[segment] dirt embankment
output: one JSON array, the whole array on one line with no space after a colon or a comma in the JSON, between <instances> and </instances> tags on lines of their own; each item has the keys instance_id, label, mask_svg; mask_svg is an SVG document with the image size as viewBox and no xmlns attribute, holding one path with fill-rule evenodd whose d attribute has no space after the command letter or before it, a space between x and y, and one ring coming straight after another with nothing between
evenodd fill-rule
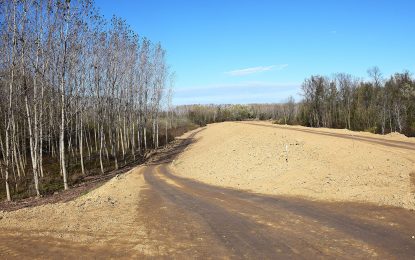
<instances>
[{"instance_id":1,"label":"dirt embankment","mask_svg":"<svg viewBox=\"0 0 415 260\"><path fill-rule=\"evenodd\" d=\"M82 189L70 192L63 192L57 196L53 196L23 204L10 205L3 211L0 207L0 258L30 259L59 258L77 258L81 256L85 258L141 258L150 256L166 254L166 250L160 247L160 241L149 238L151 233L142 216L147 216L141 205L146 203L141 193L151 189L145 181L142 172L148 167L144 164L124 173L115 176L101 186L98 185L111 175L102 176L97 182L88 183L83 189L84 195L73 199ZM158 150L149 155L147 164L156 164L160 161L167 160L172 153L181 152L182 140L177 140L167 147ZM55 203L57 199L62 202ZM28 206L25 208L18 208L22 206Z\"/></svg>"},{"instance_id":2,"label":"dirt embankment","mask_svg":"<svg viewBox=\"0 0 415 260\"><path fill-rule=\"evenodd\" d=\"M143 242L142 238L145 233L145 229L141 226L137 224L137 210L139 199L139 193L145 183L141 173L141 168L137 168L127 173L115 177L102 186L72 201L64 203L48 204L30 208L26 208L11 212L0 212L0 225L1 235L6 234L10 236L25 236L36 237L36 240L46 237L52 237L66 241L70 241L79 242L84 245L90 243L90 247L108 246L109 245L121 251L142 247ZM136 250L138 254L141 250Z\"/></svg>"},{"instance_id":3,"label":"dirt embankment","mask_svg":"<svg viewBox=\"0 0 415 260\"><path fill-rule=\"evenodd\" d=\"M350 139L316 133L296 131L296 129L310 129L298 126L277 128L268 123L254 123L259 125L229 122L209 125L206 130L196 135L197 141L188 149L173 163L175 172L179 175L196 179L210 184L249 190L260 193L302 196L323 200L357 201L370 202L382 205L392 205L411 209L415 209L415 201L413 177L415 170L415 150L405 149L367 141ZM324 132L369 138L376 138L382 141L404 141L410 145L415 142L413 139L394 135L384 136L340 130L317 129Z\"/></svg>"}]
</instances>

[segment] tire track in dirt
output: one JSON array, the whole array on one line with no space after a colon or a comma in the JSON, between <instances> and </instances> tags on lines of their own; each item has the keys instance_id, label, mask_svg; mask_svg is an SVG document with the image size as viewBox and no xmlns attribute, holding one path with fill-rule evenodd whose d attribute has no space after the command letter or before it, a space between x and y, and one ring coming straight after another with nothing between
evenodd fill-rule
<instances>
[{"instance_id":1,"label":"tire track in dirt","mask_svg":"<svg viewBox=\"0 0 415 260\"><path fill-rule=\"evenodd\" d=\"M386 140L378 138L371 137L367 137L337 133L331 133L317 130L313 129L303 129L289 128L277 125L268 125L246 122L240 122L238 123L252 125L262 127L275 128L287 130L291 131L295 131L314 134L329 136L360 141L370 143L397 148L405 149L410 150L415 150L415 143L402 141L390 140Z\"/></svg>"},{"instance_id":2,"label":"tire track in dirt","mask_svg":"<svg viewBox=\"0 0 415 260\"><path fill-rule=\"evenodd\" d=\"M415 253L415 241L412 237L415 229L415 216L412 211L400 208L348 202L320 202L291 197L262 195L238 190L217 187L175 175L170 171L169 164L177 154L148 166L144 173L144 177L152 193L157 194L159 201L169 213L175 212L168 209L172 207L180 208L181 216L170 215L164 223L173 230L190 220L192 227L186 232L197 232L202 240L211 242L210 253L195 246L197 254L184 256L196 257L257 258L269 259L278 257L286 258L353 258L379 257L384 258L411 258ZM152 226L157 226L157 216L146 216L150 220L155 220ZM188 140L184 140L182 150L192 142ZM168 248L174 248L173 244L164 244ZM217 255L211 253L217 249L221 253ZM181 256L181 251L177 250L174 255ZM150 196L147 204L152 205ZM158 234L157 227L153 234ZM175 244L181 241L173 240ZM174 233L169 235L174 238ZM182 243L186 244L186 238Z\"/></svg>"},{"instance_id":3,"label":"tire track in dirt","mask_svg":"<svg viewBox=\"0 0 415 260\"><path fill-rule=\"evenodd\" d=\"M53 238L37 236L28 234L20 234L4 232L0 234L0 258L3 259L75 259L81 257L84 259L107 258L114 258L123 256L123 251L107 246L88 245L80 243Z\"/></svg>"},{"instance_id":4,"label":"tire track in dirt","mask_svg":"<svg viewBox=\"0 0 415 260\"><path fill-rule=\"evenodd\" d=\"M347 203L326 203L279 196L267 196L213 186L173 175L165 163L160 166L152 165L145 170L144 175L152 193L158 196L158 202L170 214L168 219L164 219L163 225L167 225L169 230L177 230L188 222L192 223L186 232L195 232L202 241L210 241L211 249L209 254L203 246L193 244L193 254L182 254L175 244L190 244L192 240L182 236L181 240L172 233L166 236L176 237L163 247L172 248L175 256L200 257L258 258L269 259L277 257L301 258L305 256L315 258L327 257L332 258L365 258L370 257L395 258L409 258L415 254L415 241L411 237L411 231L415 230L415 217L413 212L399 208L374 206L369 204ZM158 216L146 216L150 223L154 220L151 226L157 227ZM180 216L175 216L171 207L180 209ZM151 196L147 196L147 205L153 205ZM157 237L160 233L155 227L152 234ZM216 256L211 252L222 252Z\"/></svg>"},{"instance_id":5,"label":"tire track in dirt","mask_svg":"<svg viewBox=\"0 0 415 260\"><path fill-rule=\"evenodd\" d=\"M410 175L410 181L411 193L414 194L415 194L415 171L413 172L411 172Z\"/></svg>"}]
</instances>

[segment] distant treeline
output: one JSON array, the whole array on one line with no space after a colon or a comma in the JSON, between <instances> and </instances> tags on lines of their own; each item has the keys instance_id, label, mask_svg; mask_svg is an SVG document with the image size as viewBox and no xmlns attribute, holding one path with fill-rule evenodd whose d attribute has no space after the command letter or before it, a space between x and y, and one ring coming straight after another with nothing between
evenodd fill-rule
<instances>
[{"instance_id":1,"label":"distant treeline","mask_svg":"<svg viewBox=\"0 0 415 260\"><path fill-rule=\"evenodd\" d=\"M409 136L415 136L415 79L409 72L397 73L384 80L378 68L374 67L368 70L370 80L362 80L349 74L339 73L331 77L315 75L305 79L301 87L303 99L296 103L291 96L285 103L277 104L222 105L199 105L181 106L176 109L177 113L185 114L193 122L200 125L215 122L243 120L247 119L274 120L278 123L287 124L298 124L313 127L346 128L351 130L364 131L382 134L393 132L399 132Z\"/></svg>"}]
</instances>

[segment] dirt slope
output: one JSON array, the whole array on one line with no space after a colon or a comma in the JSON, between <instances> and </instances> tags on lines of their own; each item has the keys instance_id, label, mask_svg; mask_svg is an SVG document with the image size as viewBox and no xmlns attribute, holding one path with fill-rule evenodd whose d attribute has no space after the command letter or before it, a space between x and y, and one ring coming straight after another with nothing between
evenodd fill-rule
<instances>
[{"instance_id":1,"label":"dirt slope","mask_svg":"<svg viewBox=\"0 0 415 260\"><path fill-rule=\"evenodd\" d=\"M143 245L144 242L142 238L145 233L145 228L137 224L137 210L140 190L142 190L144 183L140 168L136 168L128 173L113 178L104 185L73 201L65 203L48 204L31 208L26 208L11 212L0 212L0 236L21 237L23 245L41 241L44 237L48 242L53 237L63 245L70 244L75 247L77 243L90 246L82 250L92 250L101 246L107 249L112 248L110 252L120 252L111 256L119 256L134 248L138 255L145 249ZM106 251L101 248L97 250L104 256ZM15 253L22 253L21 246ZM9 252L3 252L10 257ZM49 257L54 256L47 252ZM57 242L53 243L55 247Z\"/></svg>"},{"instance_id":2,"label":"dirt slope","mask_svg":"<svg viewBox=\"0 0 415 260\"><path fill-rule=\"evenodd\" d=\"M243 189L266 194L277 194L301 196L322 200L359 201L371 202L382 205L393 205L411 209L415 209L415 197L411 190L411 173L415 171L415 151L411 149L388 146L383 144L343 138L315 133L295 131L295 129L309 129L297 126L291 127L275 128L271 123L239 123L228 122L209 125L206 129L195 136L196 142L179 157L173 164L174 171L181 176L193 178L210 184ZM323 132L370 138L386 142L404 141L406 146L412 147L413 139L395 135L384 136L340 130L318 129Z\"/></svg>"}]
</instances>

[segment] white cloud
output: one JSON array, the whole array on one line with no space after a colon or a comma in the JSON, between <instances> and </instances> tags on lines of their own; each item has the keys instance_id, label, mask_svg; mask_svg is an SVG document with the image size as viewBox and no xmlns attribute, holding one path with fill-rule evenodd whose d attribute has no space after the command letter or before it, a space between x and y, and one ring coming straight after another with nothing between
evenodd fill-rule
<instances>
[{"instance_id":1,"label":"white cloud","mask_svg":"<svg viewBox=\"0 0 415 260\"><path fill-rule=\"evenodd\" d=\"M285 102L288 96L293 96L296 100L300 100L299 89L297 88L280 91L262 91L259 93L251 93L247 92L237 93L227 93L215 94L197 95L196 93L190 97L186 97L178 96L173 97L173 104L177 105L202 104L245 104L268 103L280 103Z\"/></svg>"},{"instance_id":2,"label":"white cloud","mask_svg":"<svg viewBox=\"0 0 415 260\"><path fill-rule=\"evenodd\" d=\"M231 83L213 84L201 86L187 87L176 88L173 102L175 105L188 104L233 104L240 103L244 104L251 103L269 103L282 102L289 96L299 97L301 83L270 82L258 81L249 81L247 82L239 82Z\"/></svg>"},{"instance_id":3,"label":"white cloud","mask_svg":"<svg viewBox=\"0 0 415 260\"><path fill-rule=\"evenodd\" d=\"M230 71L224 73L231 76L243 76L257 73L266 71L277 70L281 70L287 67L289 65L287 64L279 64L281 65L262 66L247 68L234 70Z\"/></svg>"},{"instance_id":4,"label":"white cloud","mask_svg":"<svg viewBox=\"0 0 415 260\"><path fill-rule=\"evenodd\" d=\"M287 82L283 83L279 82L273 82L253 81L244 81L242 82L222 84L215 84L198 86L186 87L188 86L179 87L175 88L175 92L188 92L208 90L229 89L227 90L234 89L241 89L264 88L288 88L295 87L301 85L301 83L295 82Z\"/></svg>"}]
</instances>

